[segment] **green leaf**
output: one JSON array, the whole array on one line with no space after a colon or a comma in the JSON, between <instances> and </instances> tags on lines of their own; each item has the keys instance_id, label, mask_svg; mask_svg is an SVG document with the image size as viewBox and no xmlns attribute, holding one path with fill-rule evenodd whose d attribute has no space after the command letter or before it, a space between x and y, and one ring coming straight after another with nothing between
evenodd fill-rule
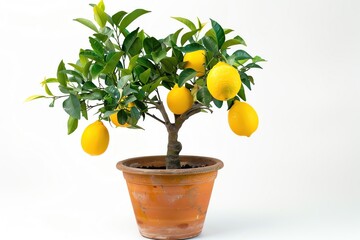
<instances>
[{"instance_id":1,"label":"green leaf","mask_svg":"<svg viewBox=\"0 0 360 240\"><path fill-rule=\"evenodd\" d=\"M263 68L259 65L255 63L250 63L248 64L244 67L249 68L258 68L262 69Z\"/></svg>"},{"instance_id":2,"label":"green leaf","mask_svg":"<svg viewBox=\"0 0 360 240\"><path fill-rule=\"evenodd\" d=\"M119 24L123 18L123 17L128 13L124 11L120 11L118 12L111 17L115 25L119 25Z\"/></svg>"},{"instance_id":3,"label":"green leaf","mask_svg":"<svg viewBox=\"0 0 360 240\"><path fill-rule=\"evenodd\" d=\"M254 56L256 57L253 57L252 62L254 63L267 61L259 56Z\"/></svg>"},{"instance_id":4,"label":"green leaf","mask_svg":"<svg viewBox=\"0 0 360 240\"><path fill-rule=\"evenodd\" d=\"M238 36L233 39L230 39L224 42L223 47L222 45L221 50L225 50L231 46L241 44L246 46L245 41L240 37Z\"/></svg>"},{"instance_id":5,"label":"green leaf","mask_svg":"<svg viewBox=\"0 0 360 240\"><path fill-rule=\"evenodd\" d=\"M80 55L81 57L85 57L89 59L95 60L97 62L102 62L100 63L104 62L103 58L101 57L92 50L88 49L84 50L80 50L79 56Z\"/></svg>"},{"instance_id":6,"label":"green leaf","mask_svg":"<svg viewBox=\"0 0 360 240\"><path fill-rule=\"evenodd\" d=\"M78 80L77 82L81 83L82 80L83 82L84 78L81 73L78 72L73 70L64 70L60 72L71 75L79 79L81 81L79 82Z\"/></svg>"},{"instance_id":7,"label":"green leaf","mask_svg":"<svg viewBox=\"0 0 360 240\"><path fill-rule=\"evenodd\" d=\"M180 73L178 82L178 86L181 87L185 84L185 82L195 77L197 73L194 69L188 68L184 70Z\"/></svg>"},{"instance_id":8,"label":"green leaf","mask_svg":"<svg viewBox=\"0 0 360 240\"><path fill-rule=\"evenodd\" d=\"M139 78L142 83L145 84L148 82L151 72L151 69L150 68L144 71L144 72L139 75Z\"/></svg>"},{"instance_id":9,"label":"green leaf","mask_svg":"<svg viewBox=\"0 0 360 240\"><path fill-rule=\"evenodd\" d=\"M240 89L237 95L243 100L246 101L246 97L245 92L244 85L242 84Z\"/></svg>"},{"instance_id":10,"label":"green leaf","mask_svg":"<svg viewBox=\"0 0 360 240\"><path fill-rule=\"evenodd\" d=\"M212 52L218 52L218 46L216 42L213 38L208 36L204 36L202 39L202 41L206 49Z\"/></svg>"},{"instance_id":11,"label":"green leaf","mask_svg":"<svg viewBox=\"0 0 360 240\"><path fill-rule=\"evenodd\" d=\"M127 54L129 50L135 41L135 40L137 37L138 32L139 28L138 28L132 32L125 37L122 47L122 50L126 52Z\"/></svg>"},{"instance_id":12,"label":"green leaf","mask_svg":"<svg viewBox=\"0 0 360 240\"><path fill-rule=\"evenodd\" d=\"M251 55L246 52L247 51L242 50L238 50L236 51L231 55L235 57L235 60L238 60L236 61L241 60L252 59Z\"/></svg>"},{"instance_id":13,"label":"green leaf","mask_svg":"<svg viewBox=\"0 0 360 240\"><path fill-rule=\"evenodd\" d=\"M205 105L208 106L210 105L210 103L213 99L207 87L203 87L197 92L197 96L196 94L198 101L199 101Z\"/></svg>"},{"instance_id":14,"label":"green leaf","mask_svg":"<svg viewBox=\"0 0 360 240\"><path fill-rule=\"evenodd\" d=\"M251 86L250 81L247 74L243 72L240 72L240 76L242 84L243 85L244 85L250 90L251 90Z\"/></svg>"},{"instance_id":15,"label":"green leaf","mask_svg":"<svg viewBox=\"0 0 360 240\"><path fill-rule=\"evenodd\" d=\"M68 98L63 102L63 107L65 111L66 112L72 117L76 119L80 119L80 113L81 111L80 106L80 102L78 98L75 95L71 94L70 94Z\"/></svg>"},{"instance_id":16,"label":"green leaf","mask_svg":"<svg viewBox=\"0 0 360 240\"><path fill-rule=\"evenodd\" d=\"M211 19L210 18L212 26L212 27L215 32L216 38L218 45L218 47L220 50L225 40L225 33L222 27L215 21Z\"/></svg>"},{"instance_id":17,"label":"green leaf","mask_svg":"<svg viewBox=\"0 0 360 240\"><path fill-rule=\"evenodd\" d=\"M53 95L46 82L44 85L45 91L48 95L53 96Z\"/></svg>"},{"instance_id":18,"label":"green leaf","mask_svg":"<svg viewBox=\"0 0 360 240\"><path fill-rule=\"evenodd\" d=\"M155 70L155 66L151 61L144 57L140 57L137 59L137 63L141 66Z\"/></svg>"},{"instance_id":19,"label":"green leaf","mask_svg":"<svg viewBox=\"0 0 360 240\"><path fill-rule=\"evenodd\" d=\"M166 51L164 50L159 50L161 51L153 52L152 51L151 55L153 59L156 64L160 62L162 59L166 57Z\"/></svg>"},{"instance_id":20,"label":"green leaf","mask_svg":"<svg viewBox=\"0 0 360 240\"><path fill-rule=\"evenodd\" d=\"M57 73L57 79L60 84L61 85L66 87L67 86L68 78L66 74L61 71L66 70L65 65L63 61L62 60L58 66Z\"/></svg>"},{"instance_id":21,"label":"green leaf","mask_svg":"<svg viewBox=\"0 0 360 240\"><path fill-rule=\"evenodd\" d=\"M90 73L93 78L97 77L101 72L104 68L105 67L97 63L95 63L91 66L90 71Z\"/></svg>"},{"instance_id":22,"label":"green leaf","mask_svg":"<svg viewBox=\"0 0 360 240\"><path fill-rule=\"evenodd\" d=\"M120 31L125 35L127 35L125 31L126 27L136 19L142 15L151 12L143 9L135 9L135 10L125 16L122 20L119 26Z\"/></svg>"},{"instance_id":23,"label":"green leaf","mask_svg":"<svg viewBox=\"0 0 360 240\"><path fill-rule=\"evenodd\" d=\"M188 32L184 34L181 38L181 45L184 45L188 40L192 38L192 36L194 36L198 31L199 30L195 30Z\"/></svg>"},{"instance_id":24,"label":"green leaf","mask_svg":"<svg viewBox=\"0 0 360 240\"><path fill-rule=\"evenodd\" d=\"M193 43L189 44L183 47L179 47L180 50L185 53L190 52L196 51L199 50L205 50L204 46L200 45L202 44L196 43Z\"/></svg>"},{"instance_id":25,"label":"green leaf","mask_svg":"<svg viewBox=\"0 0 360 240\"><path fill-rule=\"evenodd\" d=\"M122 52L115 52L107 62L103 70L102 69L102 73L106 74L111 73L113 72L120 59L123 54Z\"/></svg>"},{"instance_id":26,"label":"green leaf","mask_svg":"<svg viewBox=\"0 0 360 240\"><path fill-rule=\"evenodd\" d=\"M127 122L128 115L124 109L122 109L118 111L117 116L118 122L123 125L124 124Z\"/></svg>"},{"instance_id":27,"label":"green leaf","mask_svg":"<svg viewBox=\"0 0 360 240\"><path fill-rule=\"evenodd\" d=\"M77 18L73 20L76 21L82 24L96 32L98 32L98 30L94 23L87 19L81 18Z\"/></svg>"},{"instance_id":28,"label":"green leaf","mask_svg":"<svg viewBox=\"0 0 360 240\"><path fill-rule=\"evenodd\" d=\"M114 99L115 99L115 102L118 102L120 99L120 93L118 89L114 86L110 86L106 88L105 87L105 91Z\"/></svg>"},{"instance_id":29,"label":"green leaf","mask_svg":"<svg viewBox=\"0 0 360 240\"><path fill-rule=\"evenodd\" d=\"M41 98L45 98L47 96L39 95L31 95L33 96L29 96L29 97L25 99L25 102L27 102L37 99Z\"/></svg>"},{"instance_id":30,"label":"green leaf","mask_svg":"<svg viewBox=\"0 0 360 240\"><path fill-rule=\"evenodd\" d=\"M223 104L223 101L218 100L214 98L213 101L216 107L221 108Z\"/></svg>"},{"instance_id":31,"label":"green leaf","mask_svg":"<svg viewBox=\"0 0 360 240\"><path fill-rule=\"evenodd\" d=\"M83 117L87 120L88 120L87 106L85 101L81 101L81 113Z\"/></svg>"},{"instance_id":32,"label":"green leaf","mask_svg":"<svg viewBox=\"0 0 360 240\"><path fill-rule=\"evenodd\" d=\"M81 94L81 98L84 100L102 100L103 98L106 94L105 92L101 90L96 90L96 89L91 93L89 93Z\"/></svg>"},{"instance_id":33,"label":"green leaf","mask_svg":"<svg viewBox=\"0 0 360 240\"><path fill-rule=\"evenodd\" d=\"M94 18L95 20L101 28L104 28L106 24L108 16L107 18L107 16L102 8L96 5L93 9L94 13Z\"/></svg>"},{"instance_id":34,"label":"green leaf","mask_svg":"<svg viewBox=\"0 0 360 240\"><path fill-rule=\"evenodd\" d=\"M83 84L82 89L85 90L92 90L97 88L97 87L94 83L90 81L87 81Z\"/></svg>"},{"instance_id":35,"label":"green leaf","mask_svg":"<svg viewBox=\"0 0 360 240\"><path fill-rule=\"evenodd\" d=\"M75 131L77 129L78 125L78 119L74 118L70 116L69 116L67 124L68 131L68 135L69 135Z\"/></svg>"},{"instance_id":36,"label":"green leaf","mask_svg":"<svg viewBox=\"0 0 360 240\"><path fill-rule=\"evenodd\" d=\"M122 76L117 83L118 88L120 89L124 88L125 85L132 80L132 75L124 75L126 76Z\"/></svg>"},{"instance_id":37,"label":"green leaf","mask_svg":"<svg viewBox=\"0 0 360 240\"><path fill-rule=\"evenodd\" d=\"M99 42L100 41L94 38L90 37L89 36L89 41L90 43L92 48L97 55L102 56L104 55L104 49L103 45Z\"/></svg>"},{"instance_id":38,"label":"green leaf","mask_svg":"<svg viewBox=\"0 0 360 240\"><path fill-rule=\"evenodd\" d=\"M188 19L181 17L171 17L176 20L177 20L182 23L186 25L189 29L193 31L196 30L196 27L194 23Z\"/></svg>"},{"instance_id":39,"label":"green leaf","mask_svg":"<svg viewBox=\"0 0 360 240\"><path fill-rule=\"evenodd\" d=\"M170 74L175 73L176 73L178 61L177 60L175 57L166 57L160 61L161 63L162 69L166 72Z\"/></svg>"},{"instance_id":40,"label":"green leaf","mask_svg":"<svg viewBox=\"0 0 360 240\"><path fill-rule=\"evenodd\" d=\"M131 118L138 120L140 119L140 115L141 116L139 111L136 107L132 107L130 111Z\"/></svg>"},{"instance_id":41,"label":"green leaf","mask_svg":"<svg viewBox=\"0 0 360 240\"><path fill-rule=\"evenodd\" d=\"M151 54L152 52L156 52L160 50L161 48L161 44L157 39L153 37L148 37L150 38L145 38L143 42L145 52L147 53L145 54Z\"/></svg>"},{"instance_id":42,"label":"green leaf","mask_svg":"<svg viewBox=\"0 0 360 240\"><path fill-rule=\"evenodd\" d=\"M183 29L184 28L182 28L178 30L174 33L170 35L171 41L176 45L178 37L180 33Z\"/></svg>"}]
</instances>

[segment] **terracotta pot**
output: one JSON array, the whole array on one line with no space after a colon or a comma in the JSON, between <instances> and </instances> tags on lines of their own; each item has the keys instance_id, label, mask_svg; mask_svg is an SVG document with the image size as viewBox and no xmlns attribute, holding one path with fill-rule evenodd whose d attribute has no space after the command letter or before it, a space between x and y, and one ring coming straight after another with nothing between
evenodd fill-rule
<instances>
[{"instance_id":1,"label":"terracotta pot","mask_svg":"<svg viewBox=\"0 0 360 240\"><path fill-rule=\"evenodd\" d=\"M154 239L185 239L197 236L201 233L206 215L209 202L214 182L217 175L217 171L223 167L223 163L217 159L207 157L189 156L180 156L182 166L186 165L195 166L195 168L171 169L149 169L163 167L165 164L165 156L150 156L144 157L133 158L121 161L117 164L117 168L123 171L123 175L127 182L128 189L139 229L142 236Z\"/></svg>"}]
</instances>

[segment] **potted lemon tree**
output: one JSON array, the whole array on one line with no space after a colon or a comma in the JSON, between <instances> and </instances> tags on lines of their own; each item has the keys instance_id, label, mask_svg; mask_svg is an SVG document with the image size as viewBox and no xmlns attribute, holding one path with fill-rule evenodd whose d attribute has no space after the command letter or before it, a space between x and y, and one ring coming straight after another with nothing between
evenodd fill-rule
<instances>
[{"instance_id":1,"label":"potted lemon tree","mask_svg":"<svg viewBox=\"0 0 360 240\"><path fill-rule=\"evenodd\" d=\"M172 17L182 23L184 27L161 38L152 37L139 27L132 27L131 22L150 11L139 9L129 12L119 11L110 15L105 9L104 1L97 4L91 4L94 14L94 21L82 18L74 19L92 31L88 46L80 49L76 62L66 64L60 60L55 77L45 79L42 83L46 94L30 96L27 100L43 98L50 100L50 107L54 107L54 102L61 101L63 108L68 115L67 130L69 135L76 130L80 119L89 119L89 112L98 118L85 128L81 138L81 145L84 151L91 155L99 155L106 151L109 143L109 127L113 130L118 127L141 129L141 121L148 119L157 121L161 129L166 130L168 134L168 142L165 155L161 156L136 157L118 162L117 168L123 171L127 184L137 223L141 234L146 237L156 239L183 239L196 236L201 233L214 181L218 170L223 167L222 161L209 157L180 155L182 146L178 138L178 134L185 121L194 115L203 112L212 112L212 108L227 107L229 126L236 135L249 137L258 127L258 114L246 101L245 89L251 90L254 80L249 71L254 68L261 68L259 62L266 61L258 56L253 56L239 48L232 50L233 47L246 46L245 42L240 36L228 37L233 34L233 30L223 28L217 21L210 19L208 26L198 19L195 23L186 18ZM162 96L160 89L166 89L166 96ZM57 88L50 87L57 84Z\"/></svg>"}]
</instances>

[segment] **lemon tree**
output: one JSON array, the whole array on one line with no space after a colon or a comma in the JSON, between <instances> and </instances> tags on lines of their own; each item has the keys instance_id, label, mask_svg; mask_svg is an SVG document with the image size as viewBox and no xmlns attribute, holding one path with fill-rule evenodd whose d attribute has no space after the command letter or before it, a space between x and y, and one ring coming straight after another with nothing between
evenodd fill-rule
<instances>
[{"instance_id":1,"label":"lemon tree","mask_svg":"<svg viewBox=\"0 0 360 240\"><path fill-rule=\"evenodd\" d=\"M137 9L127 12L122 10L113 12L105 10L105 3L101 1L97 4L90 4L94 14L94 19L77 18L74 20L89 30L88 44L80 48L74 61L61 60L53 77L44 79L41 83L46 94L30 96L27 101L44 98L50 100L50 107L54 107L55 103L60 101L63 109L68 115L67 127L69 135L77 129L79 120L84 119L93 121L84 131L81 140L82 150L91 155L99 155L105 151L109 142L109 129L115 132L118 126L141 130L141 122L147 119L152 119L165 126L169 135L166 156L166 168L180 168L179 154L182 146L178 139L178 133L184 122L194 115L201 112L212 112L214 107L221 108L225 104L229 112L228 116L230 129L239 135L249 136L255 131L258 123L256 111L243 105L246 100L246 92L253 89L254 79L250 74L250 70L261 68L260 63L266 60L258 56L251 55L244 49L247 43L231 29L222 27L217 21L210 19L205 23L200 20L194 21L181 17L173 17L174 24L182 25L180 29L159 38L148 34L144 29L134 24L142 16L151 22L147 9ZM167 91L166 102L164 97L162 88ZM167 112L166 103L171 112Z\"/></svg>"}]
</instances>

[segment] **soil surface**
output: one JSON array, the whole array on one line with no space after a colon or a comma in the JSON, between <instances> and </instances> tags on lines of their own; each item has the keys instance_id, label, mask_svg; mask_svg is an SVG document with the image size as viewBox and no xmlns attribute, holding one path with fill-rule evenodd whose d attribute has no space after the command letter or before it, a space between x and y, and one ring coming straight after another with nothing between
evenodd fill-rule
<instances>
[{"instance_id":1,"label":"soil surface","mask_svg":"<svg viewBox=\"0 0 360 240\"><path fill-rule=\"evenodd\" d=\"M196 168L205 167L208 165L194 165L184 164L186 165L182 165L181 168L182 169L187 169ZM137 168L146 169L166 169L166 167L164 166L140 166Z\"/></svg>"}]
</instances>

